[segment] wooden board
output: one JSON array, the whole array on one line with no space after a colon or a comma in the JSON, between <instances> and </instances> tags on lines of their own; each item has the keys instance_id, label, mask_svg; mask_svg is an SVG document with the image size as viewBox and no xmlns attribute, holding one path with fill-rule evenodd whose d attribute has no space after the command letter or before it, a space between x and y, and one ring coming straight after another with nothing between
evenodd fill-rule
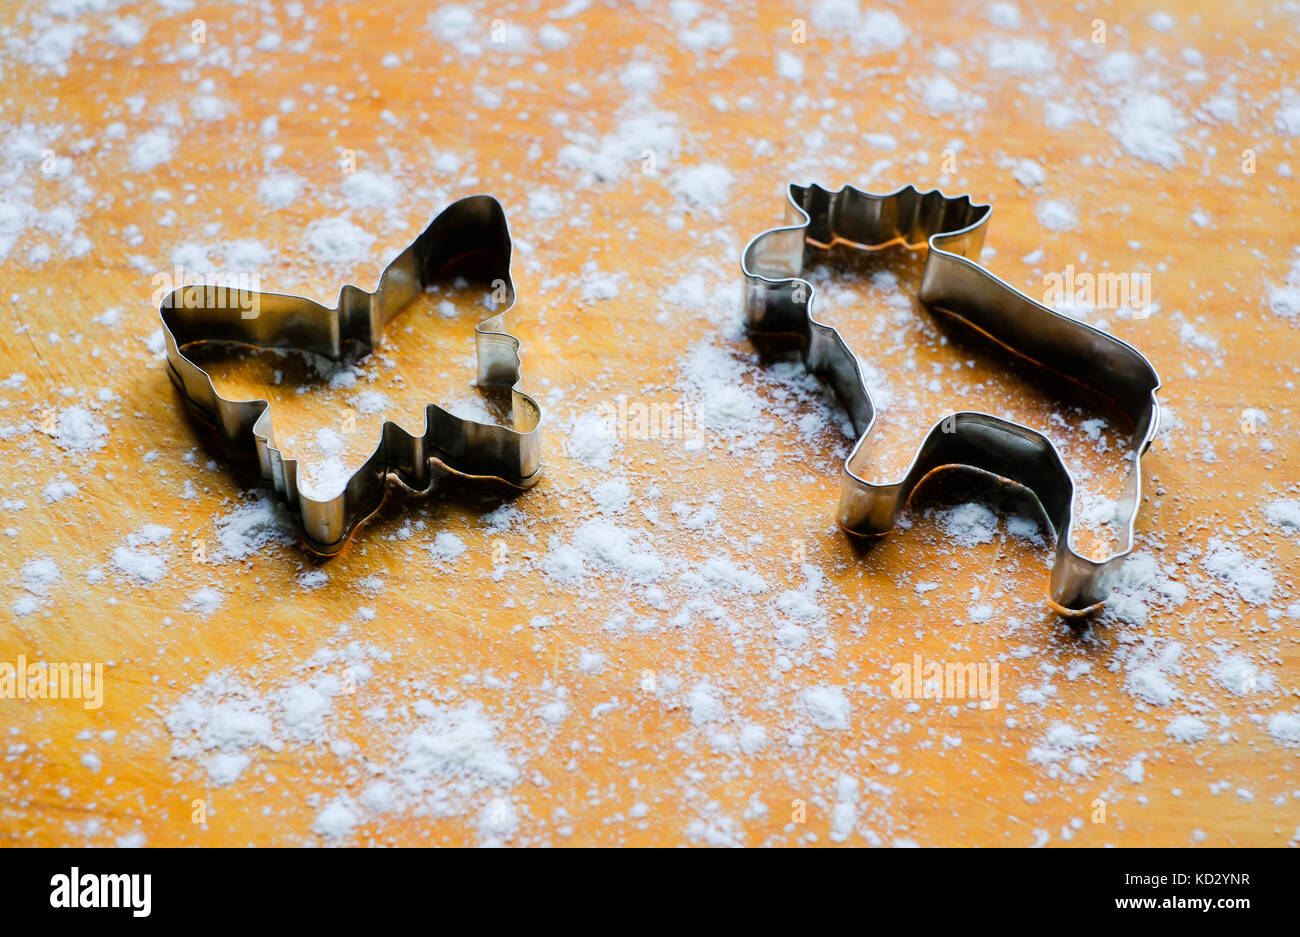
<instances>
[{"instance_id":1,"label":"wooden board","mask_svg":"<svg viewBox=\"0 0 1300 937\"><path fill-rule=\"evenodd\" d=\"M1297 133L1297 13L1262 3L984 4L843 4L522 4L455 8L397 3L99 5L67 18L64 4L12 4L3 9L5 184L0 195L8 337L0 349L0 483L3 487L0 660L103 665L102 706L79 699L1 699L0 842L13 845L554 844L1295 845L1300 826L1295 497L1297 332ZM916 495L902 529L866 548L834 525L841 462L850 444L834 401L792 362L761 362L739 333L739 251L750 237L782 220L787 179L889 191L910 181L994 204L984 263L1038 299L1053 273L1120 273L1152 289L1145 317L1109 307L1078 312L1144 351L1163 377L1164 431L1148 456L1135 559L1118 598L1080 634L1044 603L1050 546L1017 493L959 472L939 476ZM343 282L366 286L444 204L477 191L500 198L512 223L525 386L545 409L545 478L527 493L453 482L427 497L395 492L342 556L323 563L253 520L271 515L255 466L233 463L186 413L161 356L157 295L182 275L255 274L261 287L332 301ZM1023 414L1060 436L1100 518L1126 466L1085 419L946 332L912 300L922 257L896 251L819 270L826 319L845 329L896 429L880 437L882 465L938 414L970 405ZM408 426L430 400L475 410L472 332L480 297L452 286L402 314L378 355L351 371L306 374L296 358L213 356L220 387L272 398L278 438L304 459L363 454L381 415L357 411L360 390L380 391ZM915 663L997 668L997 698L917 699L897 676Z\"/></svg>"}]
</instances>

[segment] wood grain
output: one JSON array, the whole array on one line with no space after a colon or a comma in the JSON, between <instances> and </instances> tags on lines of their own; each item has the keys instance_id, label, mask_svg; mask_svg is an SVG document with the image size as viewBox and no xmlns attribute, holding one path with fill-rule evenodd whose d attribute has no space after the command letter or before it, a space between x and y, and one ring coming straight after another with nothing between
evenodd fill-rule
<instances>
[{"instance_id":1,"label":"wood grain","mask_svg":"<svg viewBox=\"0 0 1300 937\"><path fill-rule=\"evenodd\" d=\"M1254 3L1023 4L1020 29L999 28L976 2L888 4L908 31L901 49L869 48L873 29L819 27L816 8L759 1L676 21L667 6L593 4L563 19L532 3L473 7L459 39L439 39L428 3L199 5L183 11L127 4L64 21L39 3L4 7L5 198L32 210L4 261L9 339L0 348L0 482L4 490L0 658L104 663L105 703L92 711L77 700L1 700L0 841L9 844L556 844L1287 845L1300 826L1297 749L1270 734L1270 719L1297 711L1297 540L1262 512L1297 489L1294 394L1300 326L1269 311L1268 288L1285 282L1298 240L1295 141L1275 121L1297 87L1297 14ZM1011 284L1041 296L1044 274L1065 269L1150 272L1157 311L1143 320L1101 309L1087 317L1143 350L1163 376L1166 429L1149 454L1137 549L1187 589L1183 600L1147 595L1145 620L1111 611L1077 634L1045 607L1047 546L1006 534L1016 493L954 472L937 478L914 499L907 527L872 545L853 544L833 523L840 465L848 445L830 399L788 364L762 364L737 332L738 254L747 238L781 221L786 179L887 191L912 181L993 201L986 264ZM230 245L252 238L270 254L255 266L263 287L332 301L341 283L365 285L451 199L477 191L503 201L516 239L514 332L523 341L524 385L545 409L545 479L525 494L458 482L424 498L395 491L344 554L324 564L287 542L221 561L220 520L256 497L257 471L231 462L187 416L158 353L154 280L196 244L219 269ZM904 433L942 408L957 358L919 308L885 304L914 286L916 258L887 260L897 291L832 276L829 313L891 389ZM393 324L374 370L402 409L444 396L474 398L470 308L443 322L430 299ZM734 366L738 401L761 406L745 425L675 438L618 438L606 466L578 451L574 421L617 412L618 402L719 408L689 383L710 362ZM249 761L232 783L219 785L174 714L215 673L213 698L251 701L274 725L274 742L226 751ZM508 773L452 755L390 811L356 804L374 780L409 781L410 735L464 720L467 707L496 733L477 743L507 760ZM1000 705L895 698L892 666L925 661L1000 664ZM577 583L554 575L555 556L590 524L621 527L665 570L649 585L595 566ZM1139 94L1163 95L1180 116L1177 163L1164 168L1124 150L1122 106ZM276 391L277 429L305 445L349 403L313 391ZM286 689L346 675L360 661L371 674L331 699L317 726L296 737L285 715ZM1206 566L1217 537L1273 571L1273 595L1251 604ZM325 264L311 245L312 226L341 215L374 238L355 263ZM966 548L946 538L942 512L972 500L1000 510L999 535ZM59 412L88 408L107 430L103 448L80 453L58 443ZM1160 671L1178 696L1161 706L1135 696L1133 669L1178 643L1182 654ZM835 686L852 705L845 729L816 726L805 693ZM731 173L725 200L692 205L691 170L706 165ZM1124 466L1083 441L1071 453L1104 492ZM174 156L152 169L133 169L133 146L150 131L175 141ZM113 561L124 546L165 561L163 578L141 584ZM1253 692L1233 694L1214 676L1234 653L1260 670ZM1047 419L1055 405L992 383L991 402ZM213 367L232 387L265 387L275 374L226 360ZM318 833L321 812L341 797L357 822L343 839ZM286 172L304 183L288 207L270 208L258 186ZM364 171L394 180L397 194L372 208L350 177ZM592 492L613 478L628 482L630 507L602 515ZM72 28L76 51L42 65L41 36ZM1038 218L1052 200L1075 209L1074 230L1049 232ZM1186 715L1206 724L1202 742L1174 742L1165 726ZM493 21L529 31L530 50L492 43ZM456 534L467 549L452 561L430 555L437 532ZM146 29L140 44L123 48L110 31L125 16ZM935 112L932 81L949 78L961 108ZM1205 117L1207 101L1225 91L1239 104L1235 119ZM1027 158L1046 170L1041 186L1020 185L1010 169ZM763 581L708 579L714 557ZM1049 128L1046 101L1074 106L1078 121ZM506 504L524 515L497 532L482 517ZM778 53L803 63L802 82L778 75ZM652 91L625 70L640 61L657 69ZM211 615L193 605L203 588L224 597ZM28 564L46 558L60 577L44 584ZM544 49L547 24L567 34L567 48ZM1101 58L1134 56L1110 83ZM148 524L170 529L156 545L139 542ZM807 43L792 42L792 20L807 22ZM1158 10L1173 16L1170 32L1149 25ZM51 501L60 478L76 492Z\"/></svg>"}]
</instances>

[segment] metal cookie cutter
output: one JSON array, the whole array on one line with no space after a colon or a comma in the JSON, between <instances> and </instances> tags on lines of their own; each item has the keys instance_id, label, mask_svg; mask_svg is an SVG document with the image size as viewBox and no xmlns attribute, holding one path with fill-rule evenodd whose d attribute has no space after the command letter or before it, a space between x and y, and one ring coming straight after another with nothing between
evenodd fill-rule
<instances>
[{"instance_id":1,"label":"metal cookie cutter","mask_svg":"<svg viewBox=\"0 0 1300 937\"><path fill-rule=\"evenodd\" d=\"M938 468L959 465L982 470L1023 485L1036 497L1057 533L1056 557L1050 580L1051 603L1061 614L1080 615L1094 610L1109 596L1118 568L1131 550L1141 487L1140 461L1158 430L1160 378L1144 356L1123 341L1033 301L978 264L991 207L933 190L923 193L910 185L882 196L845 186L838 191L790 184L787 225L759 234L745 248L740 265L745 278L744 315L750 334L792 334L801 340L804 365L829 383L849 413L858 437L844 467L837 521L852 534L887 534L917 483ZM902 480L884 484L869 484L860 474L868 461L867 440L877 414L856 357L837 330L815 319L811 285L800 277L815 252L840 242L868 250L901 243L912 249L929 245L918 298L931 309L946 313L1061 378L1079 382L1114 402L1132 426L1127 457L1133 461L1121 502L1122 549L1099 561L1079 555L1070 547L1074 482L1053 442L1039 432L988 414L973 411L950 414L930 429Z\"/></svg>"},{"instance_id":2,"label":"metal cookie cutter","mask_svg":"<svg viewBox=\"0 0 1300 937\"><path fill-rule=\"evenodd\" d=\"M336 307L328 308L304 297L200 285L177 288L163 300L160 309L171 377L194 408L216 427L228 450L256 452L263 475L297 513L309 549L327 556L340 551L355 528L381 505L390 473L411 489L426 493L436 484L438 467L462 476L498 479L524 489L540 477L540 408L533 399L515 388L520 378L519 341L504 331L504 317L516 299L510 276L511 240L504 211L494 197L479 195L461 199L445 209L385 268L373 293L352 285L342 286ZM476 325L477 385L507 408L512 427L482 423L456 416L434 403L426 406L423 433L413 436L395 422L384 421L377 447L334 498L315 500L299 491L297 460L286 459L275 445L269 403L265 400L230 400L218 394L208 373L183 354L187 344L213 341L310 351L337 361L351 348L365 353L379 345L385 326L431 283L452 277L460 277L506 291L506 309Z\"/></svg>"}]
</instances>

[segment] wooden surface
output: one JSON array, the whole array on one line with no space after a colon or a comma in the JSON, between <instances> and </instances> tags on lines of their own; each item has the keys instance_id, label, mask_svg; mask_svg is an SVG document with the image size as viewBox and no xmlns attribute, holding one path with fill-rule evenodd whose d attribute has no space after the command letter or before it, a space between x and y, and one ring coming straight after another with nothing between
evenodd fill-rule
<instances>
[{"instance_id":1,"label":"wooden surface","mask_svg":"<svg viewBox=\"0 0 1300 937\"><path fill-rule=\"evenodd\" d=\"M6 844L553 844L1285 845L1300 836L1300 761L1285 736L1297 699L1297 536L1265 518L1265 506L1295 495L1298 326L1269 310L1269 289L1285 283L1297 242L1296 142L1277 116L1298 88L1297 13L1251 3L1021 4L1019 29L975 2L892 5L908 34L902 48L871 47L888 28L835 26L826 5L759 3L677 20L666 5L578 5L561 19L530 3L472 8L459 39L439 38L456 16L399 3L201 4L180 12L130 4L65 20L40 3L4 7L4 199L28 213L4 261L7 340L0 349L0 483L4 490L0 658L104 663L105 700L1 700L0 841ZM985 263L1015 286L1041 297L1044 274L1065 269L1149 272L1157 310L1144 320L1103 309L1086 315L1145 352L1164 379L1165 430L1150 452L1136 551L1157 563L1167 593L1127 594L1079 635L1045 606L1047 545L1010 535L1012 493L953 472L935 479L913 501L906 528L863 550L834 526L844 414L791 364L762 364L738 333L738 253L749 237L781 221L788 178L886 191L910 182L994 203ZM544 479L524 494L459 483L426 498L395 492L342 556L322 564L285 541L234 558L223 554L222 520L257 499L257 470L233 465L186 415L160 355L154 277L182 261L230 268L229 245L251 238L262 288L332 300L343 282L372 286L382 265L452 199L477 191L502 200L516 240L514 333L523 341L524 385L545 409ZM905 456L918 428L953 408L993 408L1057 431L1090 491L1116 494L1124 463L1080 432L1083 417L944 332L911 302L922 257L897 253L820 272L826 319L840 326L892 395L880 464ZM410 426L428 400L472 406L474 296L456 290L415 303L360 372ZM355 398L282 358L212 355L220 388L272 397L278 438L309 460L317 429L342 426ZM925 661L1000 664L999 705L892 696L893 666ZM616 412L620 394L634 407L686 405L700 432L589 445L591 421ZM1161 95L1179 115L1167 168L1124 148L1125 102ZM1273 573L1273 594L1250 603L1224 579L1218 537ZM1002 512L992 540L963 547L946 534L952 508L973 500ZM323 263L317 224L342 216L374 240L352 263ZM69 409L83 407L105 427L102 448L69 449ZM275 209L258 187L284 172L302 179L302 194ZM171 159L147 169L138 139L155 131L175 142ZM1241 694L1215 678L1233 655L1259 672ZM343 456L357 456L380 417L354 414ZM844 728L808 706L827 695L850 704ZM1202 741L1176 742L1166 727L1185 716L1202 721ZM126 16L144 30L138 45L114 42L113 24ZM1028 158L1045 170L1041 185L1016 182L1011 167ZM252 734L219 736L217 721L242 711ZM1074 209L1073 230L1047 229L1053 202ZM1052 128L1045 101L1076 108L1078 121ZM155 583L132 576L133 558L166 564ZM482 517L506 503L523 514L493 530ZM1237 114L1207 117L1207 101L1227 92ZM781 53L803 65L802 81L777 73ZM627 568L601 568L597 547ZM585 576L564 564L585 550Z\"/></svg>"}]
</instances>

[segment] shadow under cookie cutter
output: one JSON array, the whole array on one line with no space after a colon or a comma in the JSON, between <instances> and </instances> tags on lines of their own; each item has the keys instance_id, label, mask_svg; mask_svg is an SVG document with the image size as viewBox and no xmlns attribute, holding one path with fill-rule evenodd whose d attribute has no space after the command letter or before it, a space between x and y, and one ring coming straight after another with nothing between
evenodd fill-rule
<instances>
[{"instance_id":1,"label":"shadow under cookie cutter","mask_svg":"<svg viewBox=\"0 0 1300 937\"><path fill-rule=\"evenodd\" d=\"M1062 615L1083 615L1096 609L1108 596L1121 564L1130 552L1141 489L1141 459L1158 431L1160 378L1144 356L1124 341L1037 303L978 264L991 206L974 204L968 196L949 197L937 190L922 193L911 185L881 196L846 186L834 192L819 187L790 184L786 225L753 237L742 254L745 323L751 334L792 334L801 339L805 367L829 383L848 412L858 438L844 466L837 520L849 532L863 536L889 533L915 486L934 470L954 465L976 468L1025 486L1037 499L1055 530L1058 544L1050 582L1050 602ZM1112 400L1133 426L1127 456L1132 462L1121 502L1122 549L1099 561L1080 555L1070 547L1074 482L1053 442L1039 432L989 414L968 411L951 414L931 427L902 480L883 484L868 483L860 474L867 461L867 441L877 414L856 357L837 330L818 321L813 313L813 286L801 277L810 252L839 243L872 250L900 243L911 249L929 246L918 297L928 307L959 319L1005 348Z\"/></svg>"},{"instance_id":2,"label":"shadow under cookie cutter","mask_svg":"<svg viewBox=\"0 0 1300 937\"><path fill-rule=\"evenodd\" d=\"M191 405L217 429L225 446L232 451L256 451L262 474L295 511L309 549L324 556L339 553L356 527L381 506L390 473L414 491L427 492L436 484L439 466L464 477L497 479L524 489L534 484L540 476L540 406L516 387L520 377L519 341L504 331L504 318L516 299L510 276L511 240L504 211L495 198L478 194L450 204L384 270L373 293L352 285L343 286L333 309L301 296L200 285L177 288L162 301L160 309L170 375ZM348 479L337 496L318 501L299 490L298 460L286 459L274 441L268 400L231 400L218 393L209 374L183 353L188 344L211 341L306 351L339 361L351 347L366 353L379 345L385 326L430 284L456 276L505 290L505 309L476 325L477 386L508 408L511 427L463 419L432 403L426 405L424 431L414 437L394 421L384 421L376 449Z\"/></svg>"}]
</instances>

